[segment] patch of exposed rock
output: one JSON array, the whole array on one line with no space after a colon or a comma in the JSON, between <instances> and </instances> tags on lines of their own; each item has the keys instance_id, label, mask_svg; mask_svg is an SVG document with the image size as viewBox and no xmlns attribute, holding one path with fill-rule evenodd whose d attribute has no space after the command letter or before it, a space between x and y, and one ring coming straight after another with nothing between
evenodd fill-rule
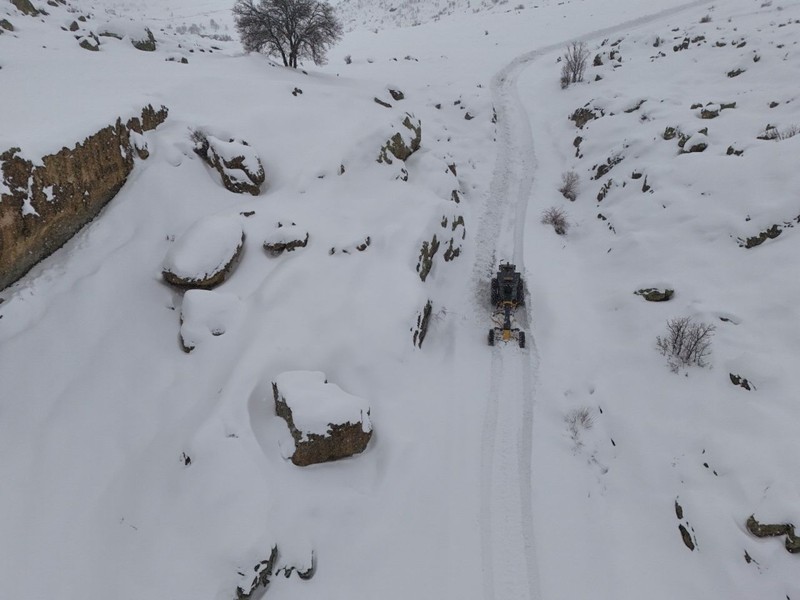
<instances>
[{"instance_id":1,"label":"patch of exposed rock","mask_svg":"<svg viewBox=\"0 0 800 600\"><path fill-rule=\"evenodd\" d=\"M800 553L800 538L795 533L794 524L763 524L758 522L752 514L747 520L746 527L751 534L757 537L774 537L785 536L785 547L788 552L793 553Z\"/></svg>"},{"instance_id":2,"label":"patch of exposed rock","mask_svg":"<svg viewBox=\"0 0 800 600\"><path fill-rule=\"evenodd\" d=\"M64 147L57 153L43 157L35 163L22 157L20 148L12 148L0 153L0 290L18 280L37 263L58 249L98 214L123 186L133 168L135 156L143 156L141 149L146 146L142 134L155 128L167 119L168 108L147 106L139 117L131 118L125 123L120 119L70 148Z\"/></svg>"},{"instance_id":3,"label":"patch of exposed rock","mask_svg":"<svg viewBox=\"0 0 800 600\"><path fill-rule=\"evenodd\" d=\"M199 220L170 248L164 260L162 273L165 280L174 285L187 288L212 289L225 281L235 268L244 246L244 234L241 222L237 216L212 215Z\"/></svg>"},{"instance_id":4,"label":"patch of exposed rock","mask_svg":"<svg viewBox=\"0 0 800 600\"><path fill-rule=\"evenodd\" d=\"M293 371L280 374L272 384L276 414L287 422L294 444L294 450L290 458L296 466L306 466L346 458L362 452L366 449L372 434L372 424L370 420L370 407L366 401L343 391L337 385L326 382L325 373L310 371Z\"/></svg>"},{"instance_id":5,"label":"patch of exposed rock","mask_svg":"<svg viewBox=\"0 0 800 600\"><path fill-rule=\"evenodd\" d=\"M295 572L301 580L308 580L312 578L316 570L316 559L313 551L309 554L308 558L298 565L296 560L291 564L283 558L277 545L271 548L269 556L262 560L253 567L254 577L244 587L238 586L236 592L236 600L248 600L261 597L268 587L272 579L282 573L287 579Z\"/></svg>"},{"instance_id":6,"label":"patch of exposed rock","mask_svg":"<svg viewBox=\"0 0 800 600\"><path fill-rule=\"evenodd\" d=\"M649 302L663 302L668 301L674 296L674 290L670 289L646 288L635 291L634 294L642 297Z\"/></svg>"},{"instance_id":7,"label":"patch of exposed rock","mask_svg":"<svg viewBox=\"0 0 800 600\"><path fill-rule=\"evenodd\" d=\"M26 15L31 16L36 16L40 14L38 10L34 7L30 0L11 0L11 4L15 6L19 11Z\"/></svg>"},{"instance_id":8,"label":"patch of exposed rock","mask_svg":"<svg viewBox=\"0 0 800 600\"><path fill-rule=\"evenodd\" d=\"M225 188L234 193L248 193L255 196L260 195L261 187L265 180L265 172L260 159L245 140L231 139L226 142L220 139L200 131L195 131L192 138L195 143L194 150L209 166L217 171Z\"/></svg>"},{"instance_id":9,"label":"patch of exposed rock","mask_svg":"<svg viewBox=\"0 0 800 600\"><path fill-rule=\"evenodd\" d=\"M303 248L307 246L310 236L308 232L304 232L293 222L289 224L278 223L277 230L264 241L263 246L266 251L273 256L277 256L285 252L291 252L298 248Z\"/></svg>"},{"instance_id":10,"label":"patch of exposed rock","mask_svg":"<svg viewBox=\"0 0 800 600\"><path fill-rule=\"evenodd\" d=\"M421 122L407 112L405 117L398 132L391 136L381 148L377 160L380 163L393 164L393 159L404 161L420 148L422 137L422 129Z\"/></svg>"}]
</instances>

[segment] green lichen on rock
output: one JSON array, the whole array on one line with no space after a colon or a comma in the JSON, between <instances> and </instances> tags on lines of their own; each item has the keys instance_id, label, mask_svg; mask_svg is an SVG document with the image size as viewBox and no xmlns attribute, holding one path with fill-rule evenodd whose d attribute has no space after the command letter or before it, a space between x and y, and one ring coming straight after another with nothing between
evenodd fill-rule
<instances>
[{"instance_id":1,"label":"green lichen on rock","mask_svg":"<svg viewBox=\"0 0 800 600\"><path fill-rule=\"evenodd\" d=\"M405 134L401 131L396 133L382 146L377 159L378 163L393 164L393 158L404 161L420 148L422 137L422 129L421 122L410 114L406 114L401 126L407 130Z\"/></svg>"},{"instance_id":2,"label":"green lichen on rock","mask_svg":"<svg viewBox=\"0 0 800 600\"><path fill-rule=\"evenodd\" d=\"M663 302L668 301L674 296L674 290L670 289L644 288L634 292L635 295L639 295L649 302Z\"/></svg>"}]
</instances>

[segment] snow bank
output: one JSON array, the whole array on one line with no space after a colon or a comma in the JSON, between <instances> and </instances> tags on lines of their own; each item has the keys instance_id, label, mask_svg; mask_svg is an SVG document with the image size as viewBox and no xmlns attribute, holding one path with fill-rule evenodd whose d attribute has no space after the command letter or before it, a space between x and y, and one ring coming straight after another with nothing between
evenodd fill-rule
<instances>
[{"instance_id":1,"label":"snow bank","mask_svg":"<svg viewBox=\"0 0 800 600\"><path fill-rule=\"evenodd\" d=\"M184 295L181 310L181 327L180 332L182 345L185 351L189 352L201 343L211 338L223 335L232 324L237 321L241 307L241 302L236 295L200 289L188 290Z\"/></svg>"}]
</instances>

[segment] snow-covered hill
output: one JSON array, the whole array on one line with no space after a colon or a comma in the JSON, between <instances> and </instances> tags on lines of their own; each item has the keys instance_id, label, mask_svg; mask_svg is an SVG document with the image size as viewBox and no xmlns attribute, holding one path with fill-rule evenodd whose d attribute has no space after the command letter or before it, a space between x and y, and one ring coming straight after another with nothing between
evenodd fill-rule
<instances>
[{"instance_id":1,"label":"snow-covered hill","mask_svg":"<svg viewBox=\"0 0 800 600\"><path fill-rule=\"evenodd\" d=\"M563 2L453 2L339 3L350 32L330 53L328 66L295 72L243 53L235 40L227 1L34 4L48 15L24 16L9 3L0 12L14 27L0 35L0 153L14 146L33 162L151 104L170 108L167 122L144 136L150 153L98 218L16 284L0 292L0 544L0 597L229 599L250 582L277 545L279 567L317 570L311 579L275 577L267 598L608 598L798 598L797 556L785 550L785 536L756 538L745 527L750 514L768 525L800 522L795 366L800 354L796 164L800 110L797 100L799 3L738 0L720 3ZM369 403L372 437L365 452L343 461L301 468L286 459L292 436L275 409L272 384L282 372L323 371L330 382ZM245 233L243 253L226 282L183 306L183 293L162 281L169 249L188 247L184 233L211 217ZM220 142L243 138L263 163L267 179L259 196L231 194L194 151L198 130ZM490 274L507 259L523 270L528 296L517 317L530 345L487 347ZM682 316L715 326L708 366L671 370L655 344L671 320ZM408 112L422 123L421 149L403 162L377 163L382 147L402 126ZM560 61L567 41L584 40L590 53L585 82L560 89ZM570 230L562 237L540 222L544 209L564 210ZM307 235L308 244L276 256L262 244ZM128 43L146 26L153 32L158 49L144 53ZM669 302L651 303L633 293L646 287L675 290ZM574 203L559 194L563 173L579 175ZM111 24L123 39L97 35L98 52L79 45ZM569 117L582 108L593 116L579 128ZM430 306L425 343L418 343L426 306ZM740 247L770 229L761 245Z\"/></svg>"}]
</instances>

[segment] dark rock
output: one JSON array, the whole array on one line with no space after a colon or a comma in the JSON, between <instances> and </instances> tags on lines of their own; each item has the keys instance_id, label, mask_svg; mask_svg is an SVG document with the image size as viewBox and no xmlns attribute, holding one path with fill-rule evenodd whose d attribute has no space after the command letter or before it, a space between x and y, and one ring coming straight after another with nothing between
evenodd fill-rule
<instances>
[{"instance_id":1,"label":"dark rock","mask_svg":"<svg viewBox=\"0 0 800 600\"><path fill-rule=\"evenodd\" d=\"M745 240L739 239L739 246L749 249L760 245L768 239L775 239L782 233L782 229L776 224L768 229L759 233L757 236L750 237Z\"/></svg>"},{"instance_id":2,"label":"dark rock","mask_svg":"<svg viewBox=\"0 0 800 600\"><path fill-rule=\"evenodd\" d=\"M380 105L385 107L390 108L393 106L387 102L385 102L380 99L376 97L374 98L374 102Z\"/></svg>"},{"instance_id":3,"label":"dark rock","mask_svg":"<svg viewBox=\"0 0 800 600\"><path fill-rule=\"evenodd\" d=\"M12 32L14 31L14 27L13 27L12 23L5 19L0 19L0 29Z\"/></svg>"},{"instance_id":4,"label":"dark rock","mask_svg":"<svg viewBox=\"0 0 800 600\"><path fill-rule=\"evenodd\" d=\"M668 301L674 296L674 290L670 289L644 288L633 293L642 297L649 302L663 302Z\"/></svg>"},{"instance_id":5,"label":"dark rock","mask_svg":"<svg viewBox=\"0 0 800 600\"><path fill-rule=\"evenodd\" d=\"M679 530L681 534L683 541L687 548L689 548L692 552L695 548L695 545L691 535L683 524L679 524Z\"/></svg>"},{"instance_id":6,"label":"dark rock","mask_svg":"<svg viewBox=\"0 0 800 600\"><path fill-rule=\"evenodd\" d=\"M79 45L83 49L91 51L99 51L100 43L97 37L92 33L88 34L90 35L80 38Z\"/></svg>"},{"instance_id":7,"label":"dark rock","mask_svg":"<svg viewBox=\"0 0 800 600\"><path fill-rule=\"evenodd\" d=\"M584 107L577 109L569 116L569 120L573 121L576 127L581 129L590 121L604 116L602 109L591 109Z\"/></svg>"},{"instance_id":8,"label":"dark rock","mask_svg":"<svg viewBox=\"0 0 800 600\"><path fill-rule=\"evenodd\" d=\"M146 28L146 32L147 36L145 39L137 40L131 39L131 44L138 50L151 52L156 50L157 46L155 38L152 32L149 28Z\"/></svg>"},{"instance_id":9,"label":"dark rock","mask_svg":"<svg viewBox=\"0 0 800 600\"><path fill-rule=\"evenodd\" d=\"M298 248L304 248L307 246L310 236L306 232L305 237L301 237L296 239L289 239L284 237L279 241L265 241L263 245L264 249L273 256L277 256L285 252L291 252Z\"/></svg>"},{"instance_id":10,"label":"dark rock","mask_svg":"<svg viewBox=\"0 0 800 600\"><path fill-rule=\"evenodd\" d=\"M422 311L417 318L417 326L413 336L413 343L416 347L421 348L427 333L430 319L432 312L432 304L429 299Z\"/></svg>"},{"instance_id":11,"label":"dark rock","mask_svg":"<svg viewBox=\"0 0 800 600\"><path fill-rule=\"evenodd\" d=\"M733 78L738 76L745 72L745 70L743 69L738 68L736 69L728 72L727 75L729 78Z\"/></svg>"},{"instance_id":12,"label":"dark rock","mask_svg":"<svg viewBox=\"0 0 800 600\"><path fill-rule=\"evenodd\" d=\"M664 140L671 140L677 136L678 132L676 127L667 126L662 136Z\"/></svg>"},{"instance_id":13,"label":"dark rock","mask_svg":"<svg viewBox=\"0 0 800 600\"><path fill-rule=\"evenodd\" d=\"M399 90L389 89L389 92L392 97L395 101L400 101L404 99L405 97L402 91Z\"/></svg>"},{"instance_id":14,"label":"dark rock","mask_svg":"<svg viewBox=\"0 0 800 600\"><path fill-rule=\"evenodd\" d=\"M10 0L12 5L13 5L21 12L26 15L31 16L35 16L39 15L39 11L37 11L29 0Z\"/></svg>"},{"instance_id":15,"label":"dark rock","mask_svg":"<svg viewBox=\"0 0 800 600\"><path fill-rule=\"evenodd\" d=\"M730 373L729 376L731 381L733 385L739 386L749 391L751 390L751 385L749 381L745 378L741 377L741 376Z\"/></svg>"}]
</instances>

